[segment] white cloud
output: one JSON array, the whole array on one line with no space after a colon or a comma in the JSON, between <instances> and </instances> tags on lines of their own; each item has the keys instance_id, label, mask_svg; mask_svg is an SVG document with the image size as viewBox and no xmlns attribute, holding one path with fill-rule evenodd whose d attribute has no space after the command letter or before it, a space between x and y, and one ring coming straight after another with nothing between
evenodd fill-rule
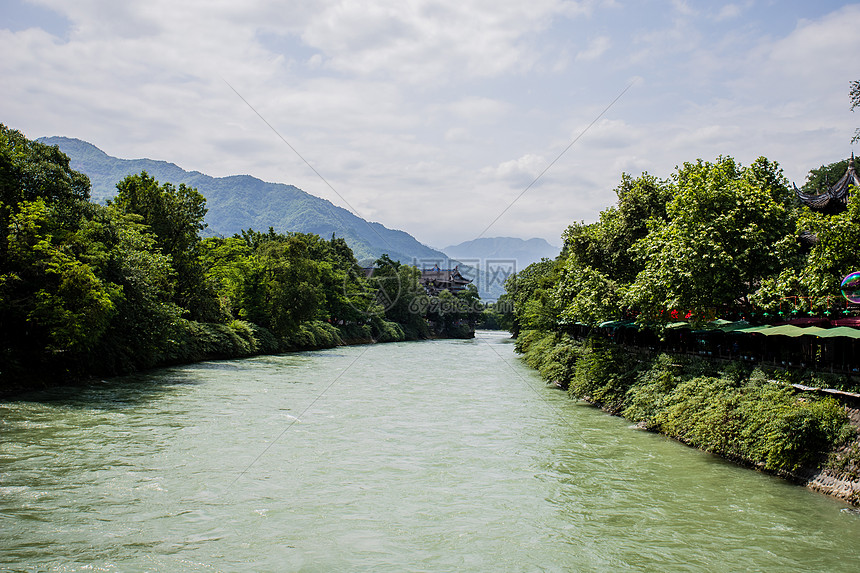
<instances>
[{"instance_id":1,"label":"white cloud","mask_svg":"<svg viewBox=\"0 0 860 573\"><path fill-rule=\"evenodd\" d=\"M522 181L524 177L534 179L541 171L547 167L547 161L542 157L532 154L527 154L519 158L503 162L494 167L485 168L482 172L500 179L512 181Z\"/></svg>"},{"instance_id":2,"label":"white cloud","mask_svg":"<svg viewBox=\"0 0 860 573\"><path fill-rule=\"evenodd\" d=\"M451 103L446 106L449 111L459 120L473 122L485 122L498 120L510 111L510 105L501 100L484 97L467 97Z\"/></svg>"},{"instance_id":3,"label":"white cloud","mask_svg":"<svg viewBox=\"0 0 860 573\"><path fill-rule=\"evenodd\" d=\"M470 139L470 135L468 131L464 128L460 127L449 128L445 133L445 140L450 142L467 141Z\"/></svg>"},{"instance_id":4,"label":"white cloud","mask_svg":"<svg viewBox=\"0 0 860 573\"><path fill-rule=\"evenodd\" d=\"M576 129L573 137L577 137L582 134L583 145L592 148L618 149L629 146L631 142L640 140L644 134L637 128L620 119L611 119L603 118L592 125L588 131L583 132L588 126L584 125Z\"/></svg>"},{"instance_id":5,"label":"white cloud","mask_svg":"<svg viewBox=\"0 0 860 573\"><path fill-rule=\"evenodd\" d=\"M736 4L727 4L723 5L717 13L715 17L716 21L722 21L734 19L741 15L743 11L742 7Z\"/></svg>"},{"instance_id":6,"label":"white cloud","mask_svg":"<svg viewBox=\"0 0 860 573\"><path fill-rule=\"evenodd\" d=\"M672 4L676 11L680 14L686 16L690 16L695 14L695 10L690 6L688 0L672 0Z\"/></svg>"},{"instance_id":7,"label":"white cloud","mask_svg":"<svg viewBox=\"0 0 860 573\"><path fill-rule=\"evenodd\" d=\"M1 121L32 136L66 135L90 141L114 156L162 159L217 176L241 173L287 183L343 204L222 80L226 80L363 214L440 246L469 239L494 218L615 98L633 74L643 78L596 123L492 228L500 233L556 239L568 222L591 218L612 202L621 171L646 170L665 178L677 163L730 153L746 164L762 154L782 163L790 177L800 182L808 169L850 153L848 142L859 119L848 111L848 86L860 44L860 7L852 4L834 11L811 3L795 18L785 6L735 2L699 16L693 3L667 0L621 7L614 2L538 0L526 4L512 0L387 0L369 4L351 0L296 0L282 4L262 0L119 3L106 0L40 0L70 22L69 30L55 36L35 28L13 32L0 28Z\"/></svg>"},{"instance_id":8,"label":"white cloud","mask_svg":"<svg viewBox=\"0 0 860 573\"><path fill-rule=\"evenodd\" d=\"M556 0L538 0L525 4L515 1L430 2L392 0L368 4L345 0L327 6L310 19L301 36L305 43L320 50L328 56L327 64L331 69L352 74L372 74L412 83L442 82L471 76L490 77L507 72L528 69L538 56L528 39L546 29L553 17L563 14L587 14L590 10L579 3L567 3Z\"/></svg>"},{"instance_id":9,"label":"white cloud","mask_svg":"<svg viewBox=\"0 0 860 573\"><path fill-rule=\"evenodd\" d=\"M609 49L611 45L611 41L609 37L605 36L601 36L590 41L587 48L577 53L576 58L577 61L592 61L597 59Z\"/></svg>"}]
</instances>

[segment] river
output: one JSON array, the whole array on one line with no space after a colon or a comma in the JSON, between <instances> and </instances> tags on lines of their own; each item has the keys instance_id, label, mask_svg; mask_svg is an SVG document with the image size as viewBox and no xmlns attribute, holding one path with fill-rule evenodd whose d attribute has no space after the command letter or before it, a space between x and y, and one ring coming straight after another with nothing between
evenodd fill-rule
<instances>
[{"instance_id":1,"label":"river","mask_svg":"<svg viewBox=\"0 0 860 573\"><path fill-rule=\"evenodd\" d=\"M191 365L109 380L84 389L60 389L0 403L0 569L15 571L779 571L855 571L860 557L860 518L840 502L640 430L550 388L514 355L513 346L503 333L479 332L477 340L394 343Z\"/></svg>"}]
</instances>

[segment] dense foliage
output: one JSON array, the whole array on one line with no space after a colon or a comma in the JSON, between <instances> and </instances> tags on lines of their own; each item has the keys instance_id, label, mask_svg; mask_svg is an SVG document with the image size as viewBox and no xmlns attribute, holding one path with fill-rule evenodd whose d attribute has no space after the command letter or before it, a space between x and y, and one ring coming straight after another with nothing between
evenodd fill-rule
<instances>
[{"instance_id":1,"label":"dense foliage","mask_svg":"<svg viewBox=\"0 0 860 573\"><path fill-rule=\"evenodd\" d=\"M798 396L789 386L772 383L773 373L726 363L720 370L701 358L663 354L632 354L621 347L601 340L576 341L565 335L527 330L517 340L517 349L549 380L566 382L572 396L585 398L646 427L705 450L769 470L793 472L803 467L814 467L824 462L835 444L843 443L854 434L842 406L832 398L816 399Z\"/></svg>"},{"instance_id":2,"label":"dense foliage","mask_svg":"<svg viewBox=\"0 0 860 573\"><path fill-rule=\"evenodd\" d=\"M105 206L91 202L88 178L70 168L69 159L56 148L28 140L19 132L0 125L0 356L0 392L96 374L112 374L169 363L333 346L347 342L391 341L439 336L469 336L480 312L474 287L454 295L445 290L437 297L428 297L420 283L418 269L382 257L370 279L343 238L324 239L315 234L244 231L231 237L202 237L207 202L197 190L184 184L160 183L145 172L128 176L117 185L117 193Z\"/></svg>"},{"instance_id":3,"label":"dense foliage","mask_svg":"<svg viewBox=\"0 0 860 573\"><path fill-rule=\"evenodd\" d=\"M582 335L603 322L622 319L635 320L657 335L667 324L685 320L693 326L720 318L762 317L767 313L843 311L846 307L839 288L842 277L860 268L860 192L853 192L846 212L827 217L800 205L777 164L761 157L746 168L727 156L711 162L684 163L665 181L646 174L636 178L624 174L616 193L619 200L592 224L574 223L563 233L564 248L558 258L533 264L507 281L508 297L514 302L512 332L518 337L517 348L545 379L567 389L573 397L585 398L645 426L701 448L776 471L792 471L821 464L824 454L853 435L843 407L833 400L797 395L792 387L776 380L784 374L754 370L735 362L714 363L681 355L657 354L644 347L633 350L597 336L574 339L570 333ZM820 189L844 175L847 165L845 161L811 170L806 190Z\"/></svg>"},{"instance_id":4,"label":"dense foliage","mask_svg":"<svg viewBox=\"0 0 860 573\"><path fill-rule=\"evenodd\" d=\"M734 318L778 310L808 312L845 309L839 287L842 277L860 268L860 256L854 246L860 242L860 193L852 194L847 211L833 216L819 214L800 205L777 164L761 157L746 168L727 156L711 162L684 163L668 180L660 180L646 173L637 178L624 174L617 190L618 204L603 211L596 223L574 223L563 233L564 247L559 257L531 265L507 280L508 295L515 303L513 333L523 329L554 330L565 324L582 323L591 325L620 318L670 322L680 319L703 322L719 317ZM810 181L817 181L840 165L844 173L845 161L810 171Z\"/></svg>"}]
</instances>

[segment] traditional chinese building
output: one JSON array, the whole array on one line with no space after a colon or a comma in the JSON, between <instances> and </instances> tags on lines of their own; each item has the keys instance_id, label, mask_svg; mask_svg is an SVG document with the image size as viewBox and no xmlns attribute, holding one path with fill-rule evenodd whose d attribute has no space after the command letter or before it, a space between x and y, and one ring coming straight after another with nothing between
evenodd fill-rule
<instances>
[{"instance_id":1,"label":"traditional chinese building","mask_svg":"<svg viewBox=\"0 0 860 573\"><path fill-rule=\"evenodd\" d=\"M430 296L437 296L441 291L446 290L455 294L458 292L465 290L466 286L473 281L464 277L460 273L457 265L452 269L441 269L436 264L432 269L421 269L421 284ZM370 279L374 275L375 267L365 267L361 269L366 278Z\"/></svg>"},{"instance_id":2,"label":"traditional chinese building","mask_svg":"<svg viewBox=\"0 0 860 573\"><path fill-rule=\"evenodd\" d=\"M452 293L456 293L465 289L468 284L473 281L462 276L459 271L457 266L452 269L440 269L437 265L430 269L422 269L421 274L421 281L430 296L437 296L442 290L447 290Z\"/></svg>"},{"instance_id":3,"label":"traditional chinese building","mask_svg":"<svg viewBox=\"0 0 860 573\"><path fill-rule=\"evenodd\" d=\"M855 170L855 165L853 153L851 155L846 172L839 181L823 192L816 194L812 194L804 193L795 186L795 191L801 202L811 209L829 215L835 215L847 209L847 205L850 194L850 189L852 185L860 188L860 178Z\"/></svg>"}]
</instances>

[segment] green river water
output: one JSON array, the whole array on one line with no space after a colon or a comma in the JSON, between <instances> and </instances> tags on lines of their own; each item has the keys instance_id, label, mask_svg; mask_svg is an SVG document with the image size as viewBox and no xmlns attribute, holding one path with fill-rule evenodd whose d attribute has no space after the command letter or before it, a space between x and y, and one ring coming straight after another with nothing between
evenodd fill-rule
<instances>
[{"instance_id":1,"label":"green river water","mask_svg":"<svg viewBox=\"0 0 860 573\"><path fill-rule=\"evenodd\" d=\"M860 520L840 502L640 430L545 386L536 373L517 360L504 333L479 332L476 340L382 344L225 362L208 362L116 379L83 389L62 389L0 403L0 571L855 571L860 569Z\"/></svg>"}]
</instances>

